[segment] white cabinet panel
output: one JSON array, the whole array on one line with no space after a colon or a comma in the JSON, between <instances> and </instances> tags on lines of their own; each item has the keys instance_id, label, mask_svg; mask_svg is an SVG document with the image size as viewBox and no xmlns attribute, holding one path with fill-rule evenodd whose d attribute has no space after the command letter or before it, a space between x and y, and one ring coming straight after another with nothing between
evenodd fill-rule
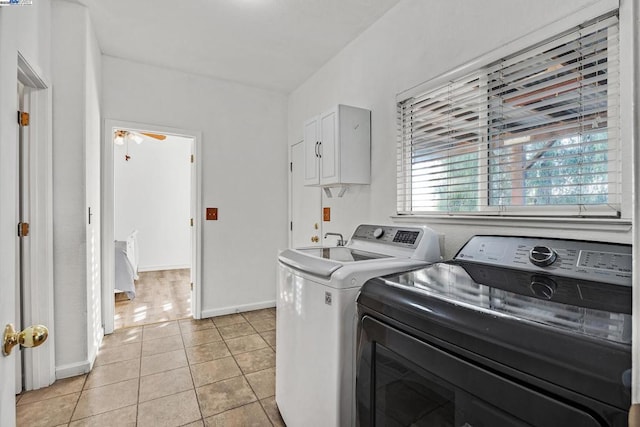
<instances>
[{"instance_id":1,"label":"white cabinet panel","mask_svg":"<svg viewBox=\"0 0 640 427\"><path fill-rule=\"evenodd\" d=\"M370 120L370 111L365 109L343 105L339 105L334 108L305 122L304 127L305 161L305 185L333 186L353 184L370 184L371 125Z\"/></svg>"},{"instance_id":2,"label":"white cabinet panel","mask_svg":"<svg viewBox=\"0 0 640 427\"><path fill-rule=\"evenodd\" d=\"M320 182L319 167L319 156L318 158L320 140L319 131L319 115L307 121L304 125L304 185L318 185Z\"/></svg>"}]
</instances>

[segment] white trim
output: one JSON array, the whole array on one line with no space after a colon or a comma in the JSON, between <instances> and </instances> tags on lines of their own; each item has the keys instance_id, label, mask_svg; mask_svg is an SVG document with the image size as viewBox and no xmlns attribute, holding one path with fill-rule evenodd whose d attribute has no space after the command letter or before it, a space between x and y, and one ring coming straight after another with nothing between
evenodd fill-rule
<instances>
[{"instance_id":1,"label":"white trim","mask_svg":"<svg viewBox=\"0 0 640 427\"><path fill-rule=\"evenodd\" d=\"M293 221L294 208L293 207L293 174L291 169L293 160L293 156L292 154L295 146L299 144L304 144L304 140L300 140L296 143L288 145L288 161L287 166L288 170L287 174L288 174L288 217L287 227L288 239L288 247L291 248L293 247L293 231L291 225ZM302 145L302 149L304 149L304 145Z\"/></svg>"},{"instance_id":2,"label":"white trim","mask_svg":"<svg viewBox=\"0 0 640 427\"><path fill-rule=\"evenodd\" d=\"M50 86L31 65L21 52L18 52L18 80L24 85L33 88L41 89L45 89Z\"/></svg>"},{"instance_id":3,"label":"white trim","mask_svg":"<svg viewBox=\"0 0 640 427\"><path fill-rule=\"evenodd\" d=\"M202 134L199 130L190 134L194 138L194 142L192 146L193 154L195 160L192 166L191 181L191 216L194 220L194 226L191 234L192 238L191 275L191 283L193 283L191 306L192 315L194 319L202 319L202 235L204 215L201 214L202 210Z\"/></svg>"},{"instance_id":4,"label":"white trim","mask_svg":"<svg viewBox=\"0 0 640 427\"><path fill-rule=\"evenodd\" d=\"M192 267L191 264L182 264L180 265L162 265L152 266L138 267L138 272L145 272L160 271L169 270L188 269Z\"/></svg>"},{"instance_id":5,"label":"white trim","mask_svg":"<svg viewBox=\"0 0 640 427\"><path fill-rule=\"evenodd\" d=\"M621 132L622 141L626 140L631 147L631 155L624 159L627 163L623 164L623 168L628 164L632 170L631 179L627 181L631 183L631 201L626 201L631 204L632 221L637 224L640 214L640 151L637 147L640 136L640 92L638 74L640 70L640 57L638 53L640 48L640 6L636 0L622 0L620 10L620 50L621 62L625 57L631 63L627 66L621 66L621 82L629 86L621 87ZM632 334L632 372L631 397L632 405L640 404L640 260L634 255L632 262L632 317L633 321ZM640 247L640 232L636 226L632 233L632 241L634 252ZM622 99L626 99L624 105Z\"/></svg>"},{"instance_id":6,"label":"white trim","mask_svg":"<svg viewBox=\"0 0 640 427\"><path fill-rule=\"evenodd\" d=\"M527 228L552 230L575 230L580 231L593 230L627 234L632 230L632 221L619 219L579 218L505 217L477 216L455 215L457 216L433 215L392 215L391 218L394 222L403 223L442 224L520 228Z\"/></svg>"},{"instance_id":7,"label":"white trim","mask_svg":"<svg viewBox=\"0 0 640 427\"><path fill-rule=\"evenodd\" d=\"M66 378L74 377L80 375L90 372L92 368L92 364L88 359L83 361L74 363L60 366L56 367L56 377L58 380Z\"/></svg>"},{"instance_id":8,"label":"white trim","mask_svg":"<svg viewBox=\"0 0 640 427\"><path fill-rule=\"evenodd\" d=\"M31 123L26 129L30 143L29 158L29 212L25 213L31 226L29 238L28 255L29 261L26 265L25 275L28 279L26 283L22 304L23 317L25 325L44 324L49 330L49 336L46 344L36 349L24 352L24 363L22 368L25 374L23 386L25 390L33 390L48 386L56 380L55 355L54 301L53 280L53 183L52 124L52 100L50 84L33 69L23 55L18 52L18 80L25 85L25 100L30 109Z\"/></svg>"},{"instance_id":9,"label":"white trim","mask_svg":"<svg viewBox=\"0 0 640 427\"><path fill-rule=\"evenodd\" d=\"M202 311L202 318L206 318L219 316L238 313L262 309L267 308L271 308L276 306L276 300L270 300L257 303L247 304L235 306L230 306L221 308L205 310Z\"/></svg>"},{"instance_id":10,"label":"white trim","mask_svg":"<svg viewBox=\"0 0 640 427\"><path fill-rule=\"evenodd\" d=\"M191 276L194 287L192 293L192 314L195 319L201 318L201 277L202 263L201 251L202 245L201 232L202 228L201 163L201 149L202 133L198 131L112 119L105 119L103 128L102 155L102 286L102 306L104 333L109 335L114 329L114 250L114 161L112 137L114 128L126 130L132 130L174 135L193 139L193 151L195 158L192 171L191 190L191 206L194 225L192 232L192 257Z\"/></svg>"},{"instance_id":11,"label":"white trim","mask_svg":"<svg viewBox=\"0 0 640 427\"><path fill-rule=\"evenodd\" d=\"M87 360L89 364L89 372L92 370L100 348L101 347L104 335L104 328L98 328L100 329L96 332L99 338L97 344L94 346L90 346L90 352L89 352Z\"/></svg>"}]
</instances>

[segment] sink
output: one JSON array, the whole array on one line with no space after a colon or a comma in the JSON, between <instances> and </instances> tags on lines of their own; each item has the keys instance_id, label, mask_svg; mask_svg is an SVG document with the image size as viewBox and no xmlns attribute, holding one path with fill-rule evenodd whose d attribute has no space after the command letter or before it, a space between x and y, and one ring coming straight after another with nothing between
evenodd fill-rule
<instances>
[{"instance_id":1,"label":"sink","mask_svg":"<svg viewBox=\"0 0 640 427\"><path fill-rule=\"evenodd\" d=\"M339 247L304 248L298 250L298 251L307 255L343 262L348 262L361 261L373 259L388 258L388 256L369 252L356 250L346 247L339 246Z\"/></svg>"}]
</instances>

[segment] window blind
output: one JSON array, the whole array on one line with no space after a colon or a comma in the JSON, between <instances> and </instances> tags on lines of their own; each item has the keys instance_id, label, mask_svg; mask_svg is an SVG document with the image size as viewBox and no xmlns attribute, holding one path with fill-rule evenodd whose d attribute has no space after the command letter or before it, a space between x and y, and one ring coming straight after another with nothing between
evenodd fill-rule
<instances>
[{"instance_id":1,"label":"window blind","mask_svg":"<svg viewBox=\"0 0 640 427\"><path fill-rule=\"evenodd\" d=\"M399 136L398 155L398 214L430 213L510 215L619 216L621 174L619 124L618 16L608 16L595 21L548 41L488 65L398 103Z\"/></svg>"}]
</instances>

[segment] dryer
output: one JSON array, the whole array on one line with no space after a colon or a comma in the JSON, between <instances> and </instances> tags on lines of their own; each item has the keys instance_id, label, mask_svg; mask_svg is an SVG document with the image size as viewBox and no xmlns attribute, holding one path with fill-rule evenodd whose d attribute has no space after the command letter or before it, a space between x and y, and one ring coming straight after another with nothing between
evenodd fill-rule
<instances>
[{"instance_id":1,"label":"dryer","mask_svg":"<svg viewBox=\"0 0 640 427\"><path fill-rule=\"evenodd\" d=\"M355 383L356 297L362 285L368 280L377 276L413 270L441 260L440 236L427 226L408 227L373 225L359 225L346 246L336 247L289 249L279 253L276 337L276 402L283 418L288 427L309 426L355 426Z\"/></svg>"},{"instance_id":2,"label":"dryer","mask_svg":"<svg viewBox=\"0 0 640 427\"><path fill-rule=\"evenodd\" d=\"M358 423L362 426L414 425L463 426L572 426L615 427L627 426L631 395L631 342L632 246L623 244L531 237L503 236L474 236L451 261L432 264L420 270L373 279L364 285L358 298L359 330L357 385Z\"/></svg>"}]
</instances>

